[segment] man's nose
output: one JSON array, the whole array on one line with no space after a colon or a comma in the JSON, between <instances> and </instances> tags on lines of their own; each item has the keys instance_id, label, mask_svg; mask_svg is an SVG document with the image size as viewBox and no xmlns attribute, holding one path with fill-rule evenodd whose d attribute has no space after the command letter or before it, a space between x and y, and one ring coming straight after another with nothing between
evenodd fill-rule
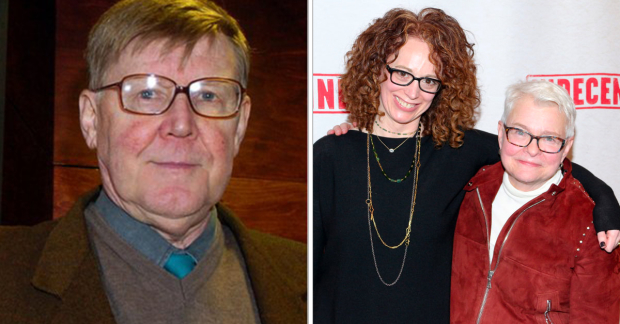
<instances>
[{"instance_id":1,"label":"man's nose","mask_svg":"<svg viewBox=\"0 0 620 324\"><path fill-rule=\"evenodd\" d=\"M163 136L172 136L182 138L196 136L197 132L196 118L199 118L193 111L188 97L183 93L178 93L178 95L174 98L170 108L164 114L165 119L162 125L161 131Z\"/></svg>"}]
</instances>

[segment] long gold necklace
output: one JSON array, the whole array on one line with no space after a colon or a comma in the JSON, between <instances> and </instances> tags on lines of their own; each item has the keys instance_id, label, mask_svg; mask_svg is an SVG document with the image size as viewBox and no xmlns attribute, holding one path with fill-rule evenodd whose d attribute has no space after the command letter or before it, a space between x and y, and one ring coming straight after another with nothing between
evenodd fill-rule
<instances>
[{"instance_id":1,"label":"long gold necklace","mask_svg":"<svg viewBox=\"0 0 620 324\"><path fill-rule=\"evenodd\" d=\"M420 136L420 127L415 138L417 139L416 152L414 156L414 163L416 167L413 184L412 197L411 202L410 215L404 239L397 245L393 246L388 245L382 238L377 227L374 217L374 208L372 202L372 193L370 169L370 147L371 135L368 133L367 140L367 163L368 185L368 190L366 203L368 206L368 222L370 237L372 254L376 271L382 283L388 286L392 286L397 283L401 276L406 259L407 252L410 241L412 217L414 213L416 197L417 197L417 186L419 174L420 164L421 141ZM380 273L377 263L374 248L374 244L372 236L372 229L371 222L373 224L378 237L383 245L391 249L396 249L405 244L405 249L403 259L399 273L395 280L390 283L385 282Z\"/></svg>"}]
</instances>

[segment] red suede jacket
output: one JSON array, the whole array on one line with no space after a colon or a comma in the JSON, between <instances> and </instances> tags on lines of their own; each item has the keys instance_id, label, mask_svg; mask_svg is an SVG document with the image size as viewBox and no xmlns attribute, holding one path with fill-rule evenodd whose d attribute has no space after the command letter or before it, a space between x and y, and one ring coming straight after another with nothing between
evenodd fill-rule
<instances>
[{"instance_id":1,"label":"red suede jacket","mask_svg":"<svg viewBox=\"0 0 620 324\"><path fill-rule=\"evenodd\" d=\"M570 161L564 160L565 174L559 186L552 185L548 191L524 205L511 216L500 233L490 263L488 240L492 217L491 213L492 203L500 187L504 170L500 163L481 169L464 188L467 192L461 207L455 231L451 289L451 323L538 323L542 324L579 323L619 323L620 311L620 281L617 250L610 255L599 248L592 220L593 202L576 179L572 178Z\"/></svg>"}]
</instances>

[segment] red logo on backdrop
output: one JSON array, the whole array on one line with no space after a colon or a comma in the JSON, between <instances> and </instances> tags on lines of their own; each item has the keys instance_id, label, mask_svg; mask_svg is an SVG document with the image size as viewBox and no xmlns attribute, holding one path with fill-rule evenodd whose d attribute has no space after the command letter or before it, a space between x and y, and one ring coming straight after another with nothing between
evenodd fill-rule
<instances>
[{"instance_id":1,"label":"red logo on backdrop","mask_svg":"<svg viewBox=\"0 0 620 324\"><path fill-rule=\"evenodd\" d=\"M340 74L317 74L319 73L313 75L313 113L349 113L345 109L345 105L339 99Z\"/></svg>"},{"instance_id":2,"label":"red logo on backdrop","mask_svg":"<svg viewBox=\"0 0 620 324\"><path fill-rule=\"evenodd\" d=\"M549 81L564 87L572 98L577 109L620 109L620 74L600 73L592 73L590 74L565 74L543 75L528 75L527 80L541 79Z\"/></svg>"}]
</instances>

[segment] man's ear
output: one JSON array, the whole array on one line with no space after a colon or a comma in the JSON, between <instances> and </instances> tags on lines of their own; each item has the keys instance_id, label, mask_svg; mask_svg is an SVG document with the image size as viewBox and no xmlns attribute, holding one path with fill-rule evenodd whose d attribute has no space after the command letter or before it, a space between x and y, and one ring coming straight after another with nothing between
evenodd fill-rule
<instances>
[{"instance_id":1,"label":"man's ear","mask_svg":"<svg viewBox=\"0 0 620 324\"><path fill-rule=\"evenodd\" d=\"M86 143L90 149L96 149L97 145L97 106L96 93L86 89L81 92L79 99L80 122L81 130Z\"/></svg>"},{"instance_id":2,"label":"man's ear","mask_svg":"<svg viewBox=\"0 0 620 324\"><path fill-rule=\"evenodd\" d=\"M251 109L251 100L249 96L245 95L240 106L239 111L239 118L235 135L234 141L235 149L234 153L235 157L238 154L240 146L243 140L246 131Z\"/></svg>"}]
</instances>

